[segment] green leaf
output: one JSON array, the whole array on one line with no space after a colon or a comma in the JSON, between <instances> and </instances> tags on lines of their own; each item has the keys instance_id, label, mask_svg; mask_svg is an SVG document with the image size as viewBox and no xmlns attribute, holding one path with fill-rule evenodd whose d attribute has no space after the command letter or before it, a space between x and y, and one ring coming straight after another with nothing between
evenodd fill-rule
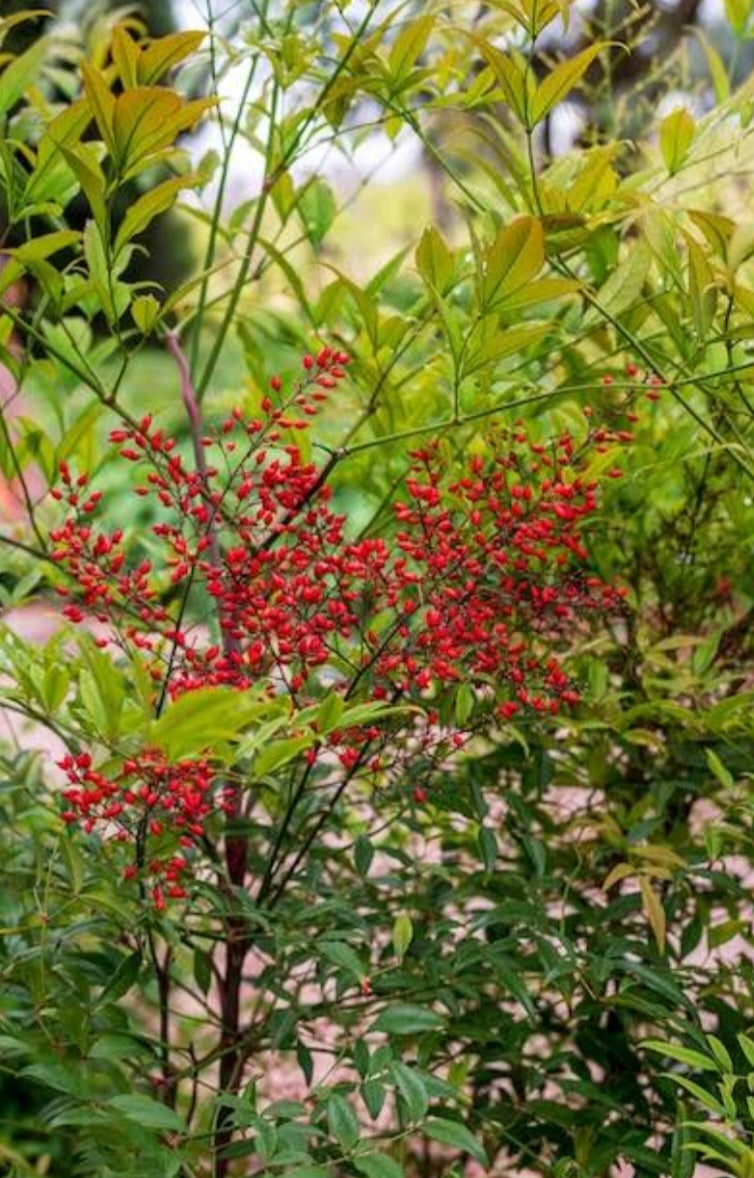
<instances>
[{"instance_id":1,"label":"green leaf","mask_svg":"<svg viewBox=\"0 0 754 1178\"><path fill-rule=\"evenodd\" d=\"M415 258L418 271L422 278L440 295L444 295L452 283L454 271L453 255L439 232L433 226L425 229L416 251Z\"/></svg>"},{"instance_id":2,"label":"green leaf","mask_svg":"<svg viewBox=\"0 0 754 1178\"><path fill-rule=\"evenodd\" d=\"M374 1121L379 1116L384 1105L387 1093L385 1087L380 1081L373 1079L367 1079L362 1086L361 1093L370 1116Z\"/></svg>"},{"instance_id":3,"label":"green leaf","mask_svg":"<svg viewBox=\"0 0 754 1178\"><path fill-rule=\"evenodd\" d=\"M518 218L500 230L494 242L484 255L480 302L487 311L504 303L507 295L521 289L538 274L544 263L544 240L541 222L537 218L526 216Z\"/></svg>"},{"instance_id":4,"label":"green leaf","mask_svg":"<svg viewBox=\"0 0 754 1178\"><path fill-rule=\"evenodd\" d=\"M390 1064L390 1070L399 1091L405 1102L411 1121L419 1121L425 1114L429 1106L429 1099L424 1081L418 1071L399 1061L395 1061Z\"/></svg>"},{"instance_id":5,"label":"green leaf","mask_svg":"<svg viewBox=\"0 0 754 1178\"><path fill-rule=\"evenodd\" d=\"M722 786L727 789L733 789L735 783L733 776L715 752L710 747L705 750L706 760L711 771Z\"/></svg>"},{"instance_id":6,"label":"green leaf","mask_svg":"<svg viewBox=\"0 0 754 1178\"><path fill-rule=\"evenodd\" d=\"M334 220L337 212L337 204L331 188L325 181L319 178L314 178L306 187L299 197L298 205L307 235L312 244L316 246L321 243Z\"/></svg>"},{"instance_id":7,"label":"green leaf","mask_svg":"<svg viewBox=\"0 0 754 1178\"><path fill-rule=\"evenodd\" d=\"M750 1066L754 1069L754 1040L750 1037L740 1032L737 1036L738 1043Z\"/></svg>"},{"instance_id":8,"label":"green leaf","mask_svg":"<svg viewBox=\"0 0 754 1178\"><path fill-rule=\"evenodd\" d=\"M94 220L88 220L84 232L84 253L91 278L103 312L109 323L113 325L119 317L114 297L114 288L117 284L110 267L100 231Z\"/></svg>"},{"instance_id":9,"label":"green leaf","mask_svg":"<svg viewBox=\"0 0 754 1178\"><path fill-rule=\"evenodd\" d=\"M640 1046L646 1050L652 1051L690 1066L698 1070L715 1072L719 1070L718 1066L713 1059L700 1052L678 1045L655 1039L649 1039L641 1042Z\"/></svg>"},{"instance_id":10,"label":"green leaf","mask_svg":"<svg viewBox=\"0 0 754 1178\"><path fill-rule=\"evenodd\" d=\"M334 1094L328 1099L327 1106L328 1127L331 1135L338 1141L344 1152L349 1153L357 1143L359 1139L359 1126L355 1111L349 1102L342 1095Z\"/></svg>"},{"instance_id":11,"label":"green leaf","mask_svg":"<svg viewBox=\"0 0 754 1178\"><path fill-rule=\"evenodd\" d=\"M649 247L644 241L632 246L629 254L621 264L614 268L584 316L582 326L589 328L619 316L635 306L640 301L651 265L652 255Z\"/></svg>"},{"instance_id":12,"label":"green leaf","mask_svg":"<svg viewBox=\"0 0 754 1178\"><path fill-rule=\"evenodd\" d=\"M370 839L361 833L355 841L354 848L354 864L359 875L363 877L367 875L374 856L374 847Z\"/></svg>"},{"instance_id":13,"label":"green leaf","mask_svg":"<svg viewBox=\"0 0 754 1178\"><path fill-rule=\"evenodd\" d=\"M75 149L64 144L60 144L60 150L68 166L74 174L89 205L96 224L103 240L108 240L109 222L105 198L106 188L105 179L95 153L90 144L79 144Z\"/></svg>"},{"instance_id":14,"label":"green leaf","mask_svg":"<svg viewBox=\"0 0 754 1178\"><path fill-rule=\"evenodd\" d=\"M706 1108L718 1117L725 1117L725 1106L717 1100L698 1084L686 1077L678 1075L674 1073L665 1073L668 1077L687 1091L692 1095Z\"/></svg>"},{"instance_id":15,"label":"green leaf","mask_svg":"<svg viewBox=\"0 0 754 1178\"><path fill-rule=\"evenodd\" d=\"M202 994L207 995L212 985L212 964L210 954L198 947L194 949L193 958L193 974L197 984Z\"/></svg>"},{"instance_id":16,"label":"green leaf","mask_svg":"<svg viewBox=\"0 0 754 1178\"><path fill-rule=\"evenodd\" d=\"M695 131L695 123L689 111L684 107L678 107L665 117L660 124L659 133L660 150L664 161L670 175L674 175L679 169L685 160L694 137Z\"/></svg>"},{"instance_id":17,"label":"green leaf","mask_svg":"<svg viewBox=\"0 0 754 1178\"><path fill-rule=\"evenodd\" d=\"M318 708L316 716L317 729L319 733L328 733L339 726L344 712L345 704L341 694L333 691L324 698Z\"/></svg>"},{"instance_id":18,"label":"green leaf","mask_svg":"<svg viewBox=\"0 0 754 1178\"><path fill-rule=\"evenodd\" d=\"M470 1131L463 1125L457 1122L443 1118L430 1118L422 1127L422 1132L434 1140L457 1148L468 1154L483 1165L487 1165L488 1161L486 1153L483 1147Z\"/></svg>"},{"instance_id":19,"label":"green leaf","mask_svg":"<svg viewBox=\"0 0 754 1178\"><path fill-rule=\"evenodd\" d=\"M413 936L413 927L411 919L407 914L403 913L397 917L393 925L392 936L393 947L397 957L402 960L406 953L411 943Z\"/></svg>"},{"instance_id":20,"label":"green leaf","mask_svg":"<svg viewBox=\"0 0 754 1178\"><path fill-rule=\"evenodd\" d=\"M184 694L171 704L160 719L153 723L149 738L151 744L162 749L175 759L210 748L219 742L228 740L236 736L255 719L267 713L269 705L259 699L253 690L241 691L228 687L206 687Z\"/></svg>"},{"instance_id":21,"label":"green leaf","mask_svg":"<svg viewBox=\"0 0 754 1178\"><path fill-rule=\"evenodd\" d=\"M315 741L314 733L304 735L271 742L256 756L254 763L254 771L260 777L265 777L295 759L302 752L313 745Z\"/></svg>"},{"instance_id":22,"label":"green leaf","mask_svg":"<svg viewBox=\"0 0 754 1178\"><path fill-rule=\"evenodd\" d=\"M144 1127L180 1132L185 1130L184 1122L172 1109L148 1096L126 1094L113 1097L106 1102L107 1106L116 1110L123 1115L126 1119Z\"/></svg>"},{"instance_id":23,"label":"green leaf","mask_svg":"<svg viewBox=\"0 0 754 1178\"><path fill-rule=\"evenodd\" d=\"M362 1157L353 1158L353 1163L356 1169L368 1178L403 1178L404 1174L403 1167L393 1159L384 1154L372 1154Z\"/></svg>"},{"instance_id":24,"label":"green leaf","mask_svg":"<svg viewBox=\"0 0 754 1178\"><path fill-rule=\"evenodd\" d=\"M142 958L140 951L136 951L121 960L112 976L96 1001L96 1005L100 1006L115 1001L124 995L133 987L137 980L141 968Z\"/></svg>"},{"instance_id":25,"label":"green leaf","mask_svg":"<svg viewBox=\"0 0 754 1178\"><path fill-rule=\"evenodd\" d=\"M454 708L456 721L459 727L463 727L473 712L476 701L474 691L468 683L461 683L456 691Z\"/></svg>"},{"instance_id":26,"label":"green leaf","mask_svg":"<svg viewBox=\"0 0 754 1178\"><path fill-rule=\"evenodd\" d=\"M482 826L479 831L478 842L482 862L487 873L494 871L496 864L499 851L497 839L493 830L486 826Z\"/></svg>"},{"instance_id":27,"label":"green leaf","mask_svg":"<svg viewBox=\"0 0 754 1178\"><path fill-rule=\"evenodd\" d=\"M384 1009L371 1026L371 1030L384 1032L397 1035L412 1035L440 1029L444 1026L444 1020L436 1013L426 1008L411 1004L405 1004L397 1003Z\"/></svg>"},{"instance_id":28,"label":"green leaf","mask_svg":"<svg viewBox=\"0 0 754 1178\"><path fill-rule=\"evenodd\" d=\"M359 980L368 975L363 963L356 952L347 944L337 941L320 941L317 945L319 952L329 960L352 974Z\"/></svg>"},{"instance_id":29,"label":"green leaf","mask_svg":"<svg viewBox=\"0 0 754 1178\"><path fill-rule=\"evenodd\" d=\"M692 27L690 31L696 36L702 48L706 61L716 100L718 104L726 101L730 96L730 84L726 67L720 54L701 30Z\"/></svg>"},{"instance_id":30,"label":"green leaf","mask_svg":"<svg viewBox=\"0 0 754 1178\"><path fill-rule=\"evenodd\" d=\"M562 62L548 73L536 90L531 107L531 127L539 123L552 108L561 102L567 95L581 80L591 64L608 43L599 42L589 46L574 57Z\"/></svg>"},{"instance_id":31,"label":"green leaf","mask_svg":"<svg viewBox=\"0 0 754 1178\"><path fill-rule=\"evenodd\" d=\"M664 952L666 939L666 920L665 911L661 900L647 876L638 876L638 884L642 899L642 907L654 934L658 949L661 953Z\"/></svg>"},{"instance_id":32,"label":"green leaf","mask_svg":"<svg viewBox=\"0 0 754 1178\"><path fill-rule=\"evenodd\" d=\"M48 53L50 43L48 38L42 37L34 41L30 48L10 62L0 76L0 116L7 114L16 104L29 86L37 81L41 67Z\"/></svg>"}]
</instances>

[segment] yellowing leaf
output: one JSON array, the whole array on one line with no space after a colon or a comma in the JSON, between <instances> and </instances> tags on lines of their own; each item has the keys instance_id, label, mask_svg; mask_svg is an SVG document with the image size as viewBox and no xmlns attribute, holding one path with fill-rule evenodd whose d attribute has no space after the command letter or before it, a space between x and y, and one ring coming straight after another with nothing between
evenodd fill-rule
<instances>
[{"instance_id":1,"label":"yellowing leaf","mask_svg":"<svg viewBox=\"0 0 754 1178\"><path fill-rule=\"evenodd\" d=\"M647 878L641 876L638 881L642 899L643 909L653 931L659 951L663 952L665 947L666 931L666 921L665 912L660 899Z\"/></svg>"},{"instance_id":2,"label":"yellowing leaf","mask_svg":"<svg viewBox=\"0 0 754 1178\"><path fill-rule=\"evenodd\" d=\"M631 864L623 862L616 865L610 872L602 884L603 890L607 891L617 883L635 874L636 868Z\"/></svg>"},{"instance_id":3,"label":"yellowing leaf","mask_svg":"<svg viewBox=\"0 0 754 1178\"><path fill-rule=\"evenodd\" d=\"M485 257L481 293L481 301L486 310L504 301L506 295L519 290L538 274L544 263L544 241L541 223L537 218L526 216L517 219L501 230Z\"/></svg>"},{"instance_id":4,"label":"yellowing leaf","mask_svg":"<svg viewBox=\"0 0 754 1178\"><path fill-rule=\"evenodd\" d=\"M562 62L551 71L537 88L531 107L531 126L535 125L542 120L549 111L563 100L567 95L581 80L589 67L607 43L601 42L588 47L574 57Z\"/></svg>"},{"instance_id":5,"label":"yellowing leaf","mask_svg":"<svg viewBox=\"0 0 754 1178\"><path fill-rule=\"evenodd\" d=\"M187 30L166 36L151 43L148 48L142 51L138 66L138 83L144 86L151 86L170 69L184 60L197 50L205 38L206 32L199 30Z\"/></svg>"},{"instance_id":6,"label":"yellowing leaf","mask_svg":"<svg viewBox=\"0 0 754 1178\"><path fill-rule=\"evenodd\" d=\"M685 107L679 107L674 110L662 121L659 131L659 140L661 153L666 166L670 174L674 175L684 162L695 133L695 126L693 118Z\"/></svg>"},{"instance_id":7,"label":"yellowing leaf","mask_svg":"<svg viewBox=\"0 0 754 1178\"><path fill-rule=\"evenodd\" d=\"M632 854L649 862L657 864L667 868L679 869L685 867L685 861L676 853L667 847L649 844L630 848Z\"/></svg>"}]
</instances>

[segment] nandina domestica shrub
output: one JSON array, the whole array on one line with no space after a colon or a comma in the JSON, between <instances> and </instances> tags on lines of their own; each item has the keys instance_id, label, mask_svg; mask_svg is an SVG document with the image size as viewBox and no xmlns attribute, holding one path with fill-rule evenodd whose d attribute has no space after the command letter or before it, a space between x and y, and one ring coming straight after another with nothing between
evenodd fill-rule
<instances>
[{"instance_id":1,"label":"nandina domestica shrub","mask_svg":"<svg viewBox=\"0 0 754 1178\"><path fill-rule=\"evenodd\" d=\"M625 592L590 572L586 525L598 507L599 480L588 473L595 453L630 442L630 430L590 426L579 441L566 432L545 443L531 441L523 424L488 434L486 448L455 469L438 440L412 452L403 496L394 506L394 527L384 535L350 536L346 516L333 512L327 465L304 460L294 439L344 378L348 355L326 347L303 359L304 377L287 393L276 376L259 418L248 421L237 410L213 433L196 435L194 462L149 417L111 434L122 460L133 465L135 495L155 500L153 556L133 559L128 535L99 523L107 503L64 463L54 497L69 507L65 521L52 533L53 559L70 579L57 590L67 601L63 613L76 624L91 618L106 628L96 643L151 681L154 712L198 689L227 688L289 698L300 769L297 795L326 780L336 801L353 779L366 778L382 794L412 786L414 799L426 798L449 756L475 735L526 710L553 715L579 702L579 689L561 663L576 628L589 626L589 617L620 614ZM64 821L112 835L127 846L126 879L148 880L155 906L186 897L206 833L205 819L216 810L236 818L255 801L240 773L212 763L211 746L198 759L173 762L155 748L127 752L112 746L94 764L90 750L65 755ZM304 845L284 873L273 854L261 885L262 898L274 882L282 888L306 851ZM245 853L240 847L230 871L234 884L246 885ZM328 731L320 732L322 696L329 697Z\"/></svg>"},{"instance_id":2,"label":"nandina domestica shrub","mask_svg":"<svg viewBox=\"0 0 754 1178\"><path fill-rule=\"evenodd\" d=\"M556 1178L690 1174L679 1096L740 1132L754 983L738 943L750 939L751 646L752 278L747 206L752 86L735 87L752 25L746 2L719 9L511 3L454 7L422 3L206 5L205 28L151 37L152 5L100 22L101 6L60 4L84 19L37 38L45 13L0 17L2 274L0 437L2 706L9 747L0 753L0 1168L86 1178L452 1178L529 1173ZM168 216L180 218L196 264L188 281L153 268ZM680 69L664 50L670 26L687 51ZM702 1081L665 1075L664 1043L674 1068L702 1070ZM309 336L319 341L294 381L288 375ZM372 181L386 155L398 166L386 188Z\"/></svg>"}]
</instances>

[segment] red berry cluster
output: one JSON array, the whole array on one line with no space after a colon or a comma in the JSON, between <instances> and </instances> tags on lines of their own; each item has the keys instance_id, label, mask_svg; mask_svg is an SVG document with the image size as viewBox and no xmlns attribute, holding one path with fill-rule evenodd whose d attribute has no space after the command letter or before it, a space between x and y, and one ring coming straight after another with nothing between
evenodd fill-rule
<instances>
[{"instance_id":1,"label":"red berry cluster","mask_svg":"<svg viewBox=\"0 0 754 1178\"><path fill-rule=\"evenodd\" d=\"M62 793L68 807L61 816L67 824L79 822L88 834L98 827L110 831L118 841L125 842L135 837L137 861L125 867L124 878L135 878L142 868L152 879L152 897L157 908L165 907L165 895L174 899L185 897L186 889L182 881L190 864L183 854L163 853L161 841L171 848L177 834L180 847L192 848L204 832L204 819L217 808L228 810L231 804L223 796L215 797L215 769L207 759L185 760L170 764L160 750L147 749L137 756L124 759L117 773L104 774L94 769L91 754L67 755L57 764L65 771L69 784ZM147 838L155 849L146 861Z\"/></svg>"},{"instance_id":2,"label":"red berry cluster","mask_svg":"<svg viewBox=\"0 0 754 1178\"><path fill-rule=\"evenodd\" d=\"M202 687L264 685L271 696L285 689L302 708L333 687L350 703L373 699L414 704L411 719L331 733L305 755L309 772L405 776L410 764L414 796L427 796L415 773L423 766L428 780L443 758L496 713L508 720L523 709L549 714L580 699L558 656L575 628L591 613L618 610L624 593L588 573L584 523L597 509L598 482L585 474L594 448L619 446L632 438L628 430L594 429L582 443L565 433L547 444L532 441L523 425L487 437L486 456L473 455L460 476L451 474L439 441L414 452L392 528L381 536L351 537L346 516L333 510L333 491L326 478L335 458L321 467L305 459L293 439L344 375L349 356L328 348L303 360L304 375L286 398L276 376L258 418L247 422L239 411L199 440L201 460L191 463L149 418L111 434L122 458L140 469L136 495L153 498L159 519L151 528L161 549L156 559L129 561L129 544L121 531L101 531L92 520L100 495L85 493L86 480L61 467L62 496L71 511L54 535L54 556L73 581L64 613L76 623L91 615L110 626L109 644L141 662L155 682L155 699L173 698ZM198 838L212 808L229 805L208 758L170 766L158 753L122 761L120 772L101 774L79 758L66 758L68 821L82 820L86 829L113 822L132 834L161 838L165 824L186 843ZM450 727L439 722L443 698L460 687L473 695L467 716ZM170 896L182 890L175 858L151 858L153 872L167 876ZM196 625L197 613L211 606L222 636L215 643Z\"/></svg>"}]
</instances>

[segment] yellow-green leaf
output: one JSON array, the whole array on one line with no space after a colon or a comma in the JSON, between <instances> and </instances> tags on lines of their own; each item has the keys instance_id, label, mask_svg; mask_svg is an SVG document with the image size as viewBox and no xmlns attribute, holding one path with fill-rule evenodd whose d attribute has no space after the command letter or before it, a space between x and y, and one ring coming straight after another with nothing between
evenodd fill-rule
<instances>
[{"instance_id":1,"label":"yellow-green leaf","mask_svg":"<svg viewBox=\"0 0 754 1178\"><path fill-rule=\"evenodd\" d=\"M392 46L389 57L389 67L391 75L397 79L403 78L413 66L425 47L434 26L435 18L433 14L425 14L417 18L409 19Z\"/></svg>"},{"instance_id":2,"label":"yellow-green leaf","mask_svg":"<svg viewBox=\"0 0 754 1178\"><path fill-rule=\"evenodd\" d=\"M507 54L484 41L477 41L481 53L492 71L496 82L502 93L504 101L509 105L522 123L528 124L528 114L529 98L533 92L534 82L531 72L527 70L526 64L520 55Z\"/></svg>"},{"instance_id":3,"label":"yellow-green leaf","mask_svg":"<svg viewBox=\"0 0 754 1178\"><path fill-rule=\"evenodd\" d=\"M591 64L608 43L600 42L589 46L574 57L562 62L551 71L537 88L531 106L531 126L535 125L542 120L549 111L563 100L567 95L581 80Z\"/></svg>"},{"instance_id":4,"label":"yellow-green leaf","mask_svg":"<svg viewBox=\"0 0 754 1178\"><path fill-rule=\"evenodd\" d=\"M446 292L452 280L454 268L452 253L439 232L433 227L428 227L424 232L417 248L415 257L418 271L424 280L441 295Z\"/></svg>"},{"instance_id":5,"label":"yellow-green leaf","mask_svg":"<svg viewBox=\"0 0 754 1178\"><path fill-rule=\"evenodd\" d=\"M150 87L139 87L121 94L115 101L113 119L113 157L117 166L124 171L136 161L164 145L164 127L181 110L181 100L177 94L164 88Z\"/></svg>"},{"instance_id":6,"label":"yellow-green leaf","mask_svg":"<svg viewBox=\"0 0 754 1178\"><path fill-rule=\"evenodd\" d=\"M544 240L541 222L537 218L526 216L517 219L501 230L484 258L481 298L482 304L487 310L503 302L506 295L519 290L538 274L544 263Z\"/></svg>"},{"instance_id":7,"label":"yellow-green leaf","mask_svg":"<svg viewBox=\"0 0 754 1178\"><path fill-rule=\"evenodd\" d=\"M396 956L402 960L406 953L410 945L413 938L413 926L410 917L405 913L398 916L394 923L392 935L393 946Z\"/></svg>"},{"instance_id":8,"label":"yellow-green leaf","mask_svg":"<svg viewBox=\"0 0 754 1178\"><path fill-rule=\"evenodd\" d=\"M752 0L725 0L725 13L732 30L737 38L745 38L752 15Z\"/></svg>"},{"instance_id":9,"label":"yellow-green leaf","mask_svg":"<svg viewBox=\"0 0 754 1178\"><path fill-rule=\"evenodd\" d=\"M18 247L6 251L23 263L31 262L46 258L67 247L80 239L80 232L73 230L68 229L56 231L36 237Z\"/></svg>"},{"instance_id":10,"label":"yellow-green leaf","mask_svg":"<svg viewBox=\"0 0 754 1178\"><path fill-rule=\"evenodd\" d=\"M35 81L49 48L48 38L39 38L24 53L13 59L0 76L0 115L4 115L14 107L29 85Z\"/></svg>"},{"instance_id":11,"label":"yellow-green leaf","mask_svg":"<svg viewBox=\"0 0 754 1178\"><path fill-rule=\"evenodd\" d=\"M91 112L88 104L83 98L68 106L52 120L40 141L34 168L27 182L24 193L25 201L32 203L54 199L60 200L61 206L65 203L65 191L71 179L70 168L61 152L61 146L75 147L91 120Z\"/></svg>"},{"instance_id":12,"label":"yellow-green leaf","mask_svg":"<svg viewBox=\"0 0 754 1178\"><path fill-rule=\"evenodd\" d=\"M159 318L160 312L160 304L154 295L148 294L134 299L130 307L131 314L139 330L145 335L150 334Z\"/></svg>"},{"instance_id":13,"label":"yellow-green leaf","mask_svg":"<svg viewBox=\"0 0 754 1178\"><path fill-rule=\"evenodd\" d=\"M718 756L712 749L708 748L705 752L708 765L717 780L727 789L733 789L734 785L734 777Z\"/></svg>"},{"instance_id":14,"label":"yellow-green leaf","mask_svg":"<svg viewBox=\"0 0 754 1178\"><path fill-rule=\"evenodd\" d=\"M115 100L101 72L95 69L85 62L81 67L85 93L100 134L108 149L112 153L114 149L114 141L113 128L115 105Z\"/></svg>"},{"instance_id":15,"label":"yellow-green leaf","mask_svg":"<svg viewBox=\"0 0 754 1178\"><path fill-rule=\"evenodd\" d=\"M138 83L143 86L151 86L170 69L184 60L197 50L205 38L206 32L199 30L187 30L165 36L151 43L148 48L142 51L138 65Z\"/></svg>"},{"instance_id":16,"label":"yellow-green leaf","mask_svg":"<svg viewBox=\"0 0 754 1178\"><path fill-rule=\"evenodd\" d=\"M155 217L164 212L172 206L178 193L183 189L199 183L201 178L195 173L173 178L163 182L137 199L129 208L126 213L116 236L115 249L116 256L122 247L140 233L144 231Z\"/></svg>"},{"instance_id":17,"label":"yellow-green leaf","mask_svg":"<svg viewBox=\"0 0 754 1178\"><path fill-rule=\"evenodd\" d=\"M91 144L81 142L73 149L61 143L60 150L66 162L75 175L88 202L101 236L105 239L109 229L105 195L106 185L103 173Z\"/></svg>"},{"instance_id":18,"label":"yellow-green leaf","mask_svg":"<svg viewBox=\"0 0 754 1178\"><path fill-rule=\"evenodd\" d=\"M520 352L544 338L551 329L551 323L527 323L513 327L498 327L494 334L478 343L467 347L462 370L463 377L468 377L479 370Z\"/></svg>"},{"instance_id":19,"label":"yellow-green leaf","mask_svg":"<svg viewBox=\"0 0 754 1178\"><path fill-rule=\"evenodd\" d=\"M124 88L136 88L139 84L138 70L141 56L141 51L122 24L116 24L112 31L111 52L113 61Z\"/></svg>"},{"instance_id":20,"label":"yellow-green leaf","mask_svg":"<svg viewBox=\"0 0 754 1178\"><path fill-rule=\"evenodd\" d=\"M39 17L47 17L51 14L45 9L24 9L23 11L15 13L0 19L0 47L4 42L5 38L10 30L19 24L30 20L34 20Z\"/></svg>"},{"instance_id":21,"label":"yellow-green leaf","mask_svg":"<svg viewBox=\"0 0 754 1178\"><path fill-rule=\"evenodd\" d=\"M603 890L607 891L617 883L634 875L636 871L635 865L623 862L616 865L609 873L602 884Z\"/></svg>"},{"instance_id":22,"label":"yellow-green leaf","mask_svg":"<svg viewBox=\"0 0 754 1178\"><path fill-rule=\"evenodd\" d=\"M660 123L659 136L660 150L666 166L670 174L674 175L682 165L687 155L695 133L695 124L693 118L685 107L677 107Z\"/></svg>"}]
</instances>

